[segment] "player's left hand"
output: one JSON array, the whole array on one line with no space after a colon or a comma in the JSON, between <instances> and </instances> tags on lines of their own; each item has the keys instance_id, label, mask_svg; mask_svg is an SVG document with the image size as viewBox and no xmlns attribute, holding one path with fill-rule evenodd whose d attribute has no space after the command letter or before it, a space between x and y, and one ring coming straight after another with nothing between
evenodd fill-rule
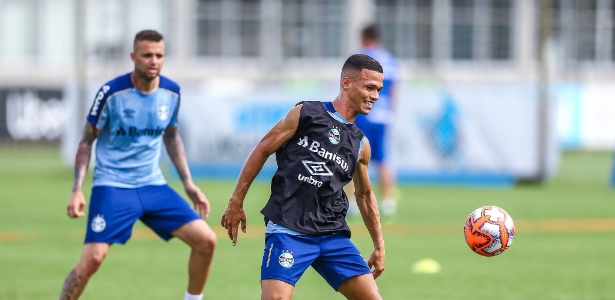
<instances>
[{"instance_id":1,"label":"player's left hand","mask_svg":"<svg viewBox=\"0 0 615 300\"><path fill-rule=\"evenodd\" d=\"M200 216L206 219L209 217L210 210L210 206L209 202L207 198L197 185L196 186L193 182L189 182L184 185L185 191L189 198L193 201L195 209Z\"/></svg>"},{"instance_id":2,"label":"player's left hand","mask_svg":"<svg viewBox=\"0 0 615 300\"><path fill-rule=\"evenodd\" d=\"M372 269L372 274L374 277L374 279L378 278L382 273L384 271L385 259L385 254L384 250L381 250L375 249L372 253L370 257L367 262L369 267Z\"/></svg>"},{"instance_id":3,"label":"player's left hand","mask_svg":"<svg viewBox=\"0 0 615 300\"><path fill-rule=\"evenodd\" d=\"M221 224L227 231L229 237L232 241L232 245L235 246L237 242L238 230L239 224L241 223L242 232L246 233L246 217L245 212L243 208L242 201L235 201L231 198L222 216L221 220Z\"/></svg>"}]
</instances>

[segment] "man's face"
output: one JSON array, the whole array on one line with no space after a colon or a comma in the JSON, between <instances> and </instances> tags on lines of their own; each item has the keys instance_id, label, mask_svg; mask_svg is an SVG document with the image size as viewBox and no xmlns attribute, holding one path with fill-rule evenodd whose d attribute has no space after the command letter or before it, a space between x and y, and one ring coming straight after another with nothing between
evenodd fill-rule
<instances>
[{"instance_id":1,"label":"man's face","mask_svg":"<svg viewBox=\"0 0 615 300\"><path fill-rule=\"evenodd\" d=\"M134 51L131 55L131 58L135 65L135 74L142 79L148 80L152 80L159 76L162 67L164 63L165 46L163 41L156 42L154 41L143 40L136 43Z\"/></svg>"},{"instance_id":2,"label":"man's face","mask_svg":"<svg viewBox=\"0 0 615 300\"><path fill-rule=\"evenodd\" d=\"M359 73L357 72L355 76L345 77L342 82L344 88L345 88L351 102L359 113L364 114L368 114L371 110L374 104L379 98L379 94L383 87L383 81L384 77L382 73L375 71L364 69Z\"/></svg>"}]
</instances>

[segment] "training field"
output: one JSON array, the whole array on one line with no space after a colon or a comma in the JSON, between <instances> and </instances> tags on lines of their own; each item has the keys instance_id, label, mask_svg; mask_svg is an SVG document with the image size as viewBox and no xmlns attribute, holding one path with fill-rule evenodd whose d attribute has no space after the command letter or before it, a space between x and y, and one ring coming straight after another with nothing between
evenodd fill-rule
<instances>
[{"instance_id":1,"label":"training field","mask_svg":"<svg viewBox=\"0 0 615 300\"><path fill-rule=\"evenodd\" d=\"M542 186L529 185L511 188L493 188L426 186L400 186L401 203L397 217L382 220L387 250L386 271L377 281L384 299L615 299L615 191L608 185L611 157L608 153L575 153L564 154L560 170L554 178ZM64 214L72 183L72 168L61 165L59 150L52 148L0 147L0 184L2 208L0 212L0 299L57 299L65 276L76 262L81 250L85 219L71 220ZM127 245L115 245L102 267L90 282L82 299L182 299L186 286L188 248L177 239L165 244L139 223ZM209 223L218 234L219 240L211 275L206 290L206 299L260 299L259 279L263 232L262 219L259 212L268 194L268 182L257 182L249 193L245 205L248 216L248 233L240 233L237 247L233 247L218 223L235 182L197 181L213 205ZM500 256L488 258L474 254L464 243L463 224L468 214L477 207L486 204L500 205L511 214L516 224L517 233L512 247ZM333 290L311 269L297 284L294 299L345 299ZM366 257L371 253L371 241L359 218L351 220L354 240ZM416 274L411 271L413 263L424 258L432 258L440 263L441 271L436 274ZM84 189L89 197L90 180ZM170 181L176 187L180 187L177 181Z\"/></svg>"}]
</instances>

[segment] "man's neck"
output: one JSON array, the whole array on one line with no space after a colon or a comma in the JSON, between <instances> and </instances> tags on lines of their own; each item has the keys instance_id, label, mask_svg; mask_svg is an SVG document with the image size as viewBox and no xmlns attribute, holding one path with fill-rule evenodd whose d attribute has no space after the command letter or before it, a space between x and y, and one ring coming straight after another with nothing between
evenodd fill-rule
<instances>
[{"instance_id":1,"label":"man's neck","mask_svg":"<svg viewBox=\"0 0 615 300\"><path fill-rule=\"evenodd\" d=\"M337 96L332 102L334 108L336 112L342 116L343 118L349 122L354 123L355 119L356 119L357 113L355 112L347 106L347 101L342 100L340 95Z\"/></svg>"},{"instance_id":2,"label":"man's neck","mask_svg":"<svg viewBox=\"0 0 615 300\"><path fill-rule=\"evenodd\" d=\"M148 80L141 78L137 77L133 71L131 74L131 80L136 89L144 93L150 93L154 91L158 88L159 84L159 76L157 76L153 79L152 80Z\"/></svg>"}]
</instances>

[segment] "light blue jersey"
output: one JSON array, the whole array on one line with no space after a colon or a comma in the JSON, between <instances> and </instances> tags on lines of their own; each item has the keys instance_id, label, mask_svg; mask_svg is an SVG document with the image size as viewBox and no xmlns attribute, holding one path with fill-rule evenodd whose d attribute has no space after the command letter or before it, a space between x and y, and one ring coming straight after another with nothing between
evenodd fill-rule
<instances>
[{"instance_id":1,"label":"light blue jersey","mask_svg":"<svg viewBox=\"0 0 615 300\"><path fill-rule=\"evenodd\" d=\"M162 185L166 183L159 165L162 145L162 135L167 127L176 127L178 110L180 102L180 88L178 84L164 76L160 76L159 88L154 92L147 94L135 89L129 73L111 80L100 88L89 113L87 121L101 131L96 144L96 163L93 178L93 186L110 186L124 188L135 188L147 185Z\"/></svg>"},{"instance_id":2,"label":"light blue jersey","mask_svg":"<svg viewBox=\"0 0 615 300\"><path fill-rule=\"evenodd\" d=\"M392 105L391 100L393 89L398 80L399 74L399 67L397 61L391 53L381 46L377 46L373 47L363 48L362 53L371 57L379 62L383 68L384 74L383 88L379 95L379 99L365 118L372 123L383 124L389 124L392 119Z\"/></svg>"}]
</instances>

